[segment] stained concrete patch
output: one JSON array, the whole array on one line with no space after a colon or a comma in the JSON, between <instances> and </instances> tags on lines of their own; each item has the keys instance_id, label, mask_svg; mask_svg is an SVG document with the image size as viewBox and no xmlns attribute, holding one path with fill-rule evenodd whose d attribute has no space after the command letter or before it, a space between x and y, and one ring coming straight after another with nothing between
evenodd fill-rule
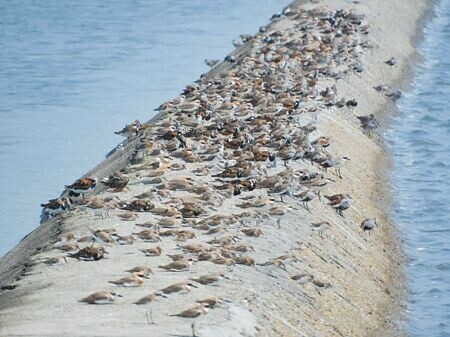
<instances>
[{"instance_id":1,"label":"stained concrete patch","mask_svg":"<svg viewBox=\"0 0 450 337\"><path fill-rule=\"evenodd\" d=\"M199 329L199 336L204 337L215 337L219 336L224 337L241 337L239 336L251 337L256 336L258 331L257 326L257 317L248 309L243 307L236 304L231 304L228 309L229 317L227 321L221 324L213 326L201 327Z\"/></svg>"}]
</instances>

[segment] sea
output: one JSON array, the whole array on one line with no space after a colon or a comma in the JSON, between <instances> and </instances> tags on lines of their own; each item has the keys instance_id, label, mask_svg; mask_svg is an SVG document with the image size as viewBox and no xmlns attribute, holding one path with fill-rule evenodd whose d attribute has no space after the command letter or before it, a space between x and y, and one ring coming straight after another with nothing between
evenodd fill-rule
<instances>
[{"instance_id":1,"label":"sea","mask_svg":"<svg viewBox=\"0 0 450 337\"><path fill-rule=\"evenodd\" d=\"M40 204L60 195L65 185L71 183L104 159L106 154L123 139L113 133L134 120L147 121L155 115L154 108L179 94L182 88L210 69L204 63L205 59L222 59L234 49L232 41L242 34L253 34L269 22L271 16L289 4L291 0L166 0L162 1L150 0L82 0L72 1L50 0L0 0L0 257L15 246L21 238L39 225L41 208Z\"/></svg>"},{"instance_id":2,"label":"sea","mask_svg":"<svg viewBox=\"0 0 450 337\"><path fill-rule=\"evenodd\" d=\"M434 1L434 11L424 27L422 40L418 47L422 60L415 65L413 83L411 89L406 91L398 103L399 115L395 117L386 138L391 148L394 166L391 179L394 190L393 218L400 227L408 260L406 271L408 283L406 327L410 337L450 337L450 331L450 0Z\"/></svg>"}]
</instances>

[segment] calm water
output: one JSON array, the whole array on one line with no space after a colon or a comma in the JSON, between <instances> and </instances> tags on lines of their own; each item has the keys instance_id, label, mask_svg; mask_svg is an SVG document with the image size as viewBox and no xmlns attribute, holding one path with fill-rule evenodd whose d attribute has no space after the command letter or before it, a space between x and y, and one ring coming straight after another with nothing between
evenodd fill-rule
<instances>
[{"instance_id":1,"label":"calm water","mask_svg":"<svg viewBox=\"0 0 450 337\"><path fill-rule=\"evenodd\" d=\"M10 249L27 233L38 225L41 202L60 194L64 185L71 182L100 162L104 157L121 139L112 133L134 119L147 120L152 117L154 108L162 102L175 96L182 88L208 69L203 62L204 58L221 58L234 49L230 41L242 33L255 33L261 25L266 24L273 13L280 11L291 0L175 0L155 1L91 0L63 1L59 0L33 1L0 0L0 212L0 256Z\"/></svg>"},{"instance_id":2,"label":"calm water","mask_svg":"<svg viewBox=\"0 0 450 337\"><path fill-rule=\"evenodd\" d=\"M410 336L439 337L450 337L450 150L450 0L441 0L435 4L435 15L425 28L424 39L420 46L420 51L424 57L423 62L417 66L413 89L400 101L401 116L395 121L388 136L393 152L395 167L392 179L395 189L395 220L401 225L406 243L406 250L410 261L407 267L409 284L408 319L407 325Z\"/></svg>"}]
</instances>

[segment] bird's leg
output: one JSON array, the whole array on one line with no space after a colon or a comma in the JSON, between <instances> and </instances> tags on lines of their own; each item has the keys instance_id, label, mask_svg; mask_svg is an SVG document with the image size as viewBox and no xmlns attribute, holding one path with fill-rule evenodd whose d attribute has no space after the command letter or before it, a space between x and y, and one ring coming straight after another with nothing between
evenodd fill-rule
<instances>
[{"instance_id":1,"label":"bird's leg","mask_svg":"<svg viewBox=\"0 0 450 337\"><path fill-rule=\"evenodd\" d=\"M283 200L283 196L284 195L280 194L280 198L281 202L285 202Z\"/></svg>"},{"instance_id":2,"label":"bird's leg","mask_svg":"<svg viewBox=\"0 0 450 337\"><path fill-rule=\"evenodd\" d=\"M280 222L281 224L281 218L278 218L277 221L278 229L282 228L281 227Z\"/></svg>"},{"instance_id":3,"label":"bird's leg","mask_svg":"<svg viewBox=\"0 0 450 337\"><path fill-rule=\"evenodd\" d=\"M191 325L192 335L192 337L196 337L195 330L195 323L194 321Z\"/></svg>"},{"instance_id":4,"label":"bird's leg","mask_svg":"<svg viewBox=\"0 0 450 337\"><path fill-rule=\"evenodd\" d=\"M320 189L317 194L320 201L323 200L321 198L320 191L321 193Z\"/></svg>"}]
</instances>

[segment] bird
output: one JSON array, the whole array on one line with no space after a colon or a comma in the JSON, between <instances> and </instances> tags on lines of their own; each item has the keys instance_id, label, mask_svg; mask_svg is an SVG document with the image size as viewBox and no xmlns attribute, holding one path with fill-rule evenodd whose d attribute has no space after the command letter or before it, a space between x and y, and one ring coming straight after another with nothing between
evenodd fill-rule
<instances>
[{"instance_id":1,"label":"bird","mask_svg":"<svg viewBox=\"0 0 450 337\"><path fill-rule=\"evenodd\" d=\"M162 248L160 246L156 246L158 247L143 249L139 249L147 256L151 256L149 257L156 256L160 256L162 252Z\"/></svg>"},{"instance_id":2,"label":"bird","mask_svg":"<svg viewBox=\"0 0 450 337\"><path fill-rule=\"evenodd\" d=\"M393 66L397 64L397 62L395 58L393 57L392 57L383 63L387 64L389 66Z\"/></svg>"},{"instance_id":3,"label":"bird","mask_svg":"<svg viewBox=\"0 0 450 337\"><path fill-rule=\"evenodd\" d=\"M376 218L366 218L361 222L360 227L364 232L367 231L368 231L370 237L370 235L371 230L373 230L376 225L377 227L377 222Z\"/></svg>"},{"instance_id":4,"label":"bird","mask_svg":"<svg viewBox=\"0 0 450 337\"><path fill-rule=\"evenodd\" d=\"M314 231L318 233L319 237L323 238L323 233L331 227L331 224L327 221L322 221L324 222L315 223L311 223L312 229Z\"/></svg>"},{"instance_id":5,"label":"bird","mask_svg":"<svg viewBox=\"0 0 450 337\"><path fill-rule=\"evenodd\" d=\"M222 278L225 276L223 274L219 274L213 273L212 274L208 274L197 277L191 277L190 279L195 282L199 283L203 285L209 285L217 282Z\"/></svg>"},{"instance_id":6,"label":"bird","mask_svg":"<svg viewBox=\"0 0 450 337\"><path fill-rule=\"evenodd\" d=\"M371 134L374 129L378 128L379 125L374 115L375 114L371 114L367 116L357 116L361 124L361 127L370 134Z\"/></svg>"},{"instance_id":7,"label":"bird","mask_svg":"<svg viewBox=\"0 0 450 337\"><path fill-rule=\"evenodd\" d=\"M142 277L148 278L142 274L144 273L138 272L133 272L131 276L127 276L114 281L110 281L109 283L124 287L134 287L141 286L144 282L142 279Z\"/></svg>"},{"instance_id":8,"label":"bird","mask_svg":"<svg viewBox=\"0 0 450 337\"><path fill-rule=\"evenodd\" d=\"M79 260L86 261L97 261L103 258L106 253L105 249L103 247L89 246L84 248L73 254L69 254L68 256L74 258L78 258Z\"/></svg>"},{"instance_id":9,"label":"bird","mask_svg":"<svg viewBox=\"0 0 450 337\"><path fill-rule=\"evenodd\" d=\"M298 275L291 276L291 279L298 282L299 284L304 285L308 283L313 281L314 280L314 276L311 274L296 274Z\"/></svg>"},{"instance_id":10,"label":"bird","mask_svg":"<svg viewBox=\"0 0 450 337\"><path fill-rule=\"evenodd\" d=\"M343 194L339 195L336 195L331 197L327 197L331 202L329 203L336 211L340 216L344 217L343 212L343 211L348 209L351 205L351 201L352 199L348 194L342 195Z\"/></svg>"},{"instance_id":11,"label":"bird","mask_svg":"<svg viewBox=\"0 0 450 337\"><path fill-rule=\"evenodd\" d=\"M153 273L152 269L150 267L142 266L137 266L133 268L125 271L132 273L139 273L143 276L148 276Z\"/></svg>"},{"instance_id":12,"label":"bird","mask_svg":"<svg viewBox=\"0 0 450 337\"><path fill-rule=\"evenodd\" d=\"M80 300L79 302L84 302L90 304L111 304L115 302L116 297L122 297L122 295L109 291L101 291L92 294Z\"/></svg>"},{"instance_id":13,"label":"bird","mask_svg":"<svg viewBox=\"0 0 450 337\"><path fill-rule=\"evenodd\" d=\"M51 217L55 216L62 213L67 210L69 210L71 206L71 202L70 198L66 197L61 197L63 198L58 198L49 200L47 203L41 205L44 209L44 213Z\"/></svg>"},{"instance_id":14,"label":"bird","mask_svg":"<svg viewBox=\"0 0 450 337\"><path fill-rule=\"evenodd\" d=\"M324 161L320 162L320 164L325 170L328 168L333 168L335 169L335 173L338 177L342 179L341 170L345 163L351 159L345 156L341 158L337 158L332 156L328 156Z\"/></svg>"},{"instance_id":15,"label":"bird","mask_svg":"<svg viewBox=\"0 0 450 337\"><path fill-rule=\"evenodd\" d=\"M209 309L210 308L214 308L217 305L224 301L230 302L229 301L229 300L216 296L212 297L211 297L200 300L197 300L196 303L198 303L201 305L207 305Z\"/></svg>"},{"instance_id":16,"label":"bird","mask_svg":"<svg viewBox=\"0 0 450 337\"><path fill-rule=\"evenodd\" d=\"M170 315L170 316L175 317L189 318L194 319L206 314L208 312L207 307L208 309L208 305L207 303L203 303L201 304L196 306L185 310L177 314ZM195 321L191 324L192 336L196 337L195 328Z\"/></svg>"},{"instance_id":17,"label":"bird","mask_svg":"<svg viewBox=\"0 0 450 337\"><path fill-rule=\"evenodd\" d=\"M278 218L277 219L277 224L278 228L281 228L281 218L288 212L294 208L291 206L283 206L285 205L281 206L272 207L268 210L268 214L272 217Z\"/></svg>"},{"instance_id":18,"label":"bird","mask_svg":"<svg viewBox=\"0 0 450 337\"><path fill-rule=\"evenodd\" d=\"M221 61L218 59L205 59L204 61L206 65L212 68L213 67L218 63Z\"/></svg>"},{"instance_id":19,"label":"bird","mask_svg":"<svg viewBox=\"0 0 450 337\"><path fill-rule=\"evenodd\" d=\"M106 186L113 189L116 192L122 191L126 187L129 182L129 178L121 173L120 172L116 172L111 174L108 178L103 179L101 182Z\"/></svg>"},{"instance_id":20,"label":"bird","mask_svg":"<svg viewBox=\"0 0 450 337\"><path fill-rule=\"evenodd\" d=\"M309 211L309 208L308 203L313 200L316 196L316 193L310 190L306 190L296 194L293 194L293 197L298 199L302 202L302 206L307 210Z\"/></svg>"},{"instance_id":21,"label":"bird","mask_svg":"<svg viewBox=\"0 0 450 337\"><path fill-rule=\"evenodd\" d=\"M185 292L189 292L191 291L191 287L197 288L197 287L193 282L189 281L186 281L182 282L176 283L159 290L158 293L161 293L166 295L169 294L185 291Z\"/></svg>"},{"instance_id":22,"label":"bird","mask_svg":"<svg viewBox=\"0 0 450 337\"><path fill-rule=\"evenodd\" d=\"M177 260L167 264L157 266L160 268L163 269L170 271L184 271L189 269L192 264L192 259L190 258L188 259L183 259Z\"/></svg>"},{"instance_id":23,"label":"bird","mask_svg":"<svg viewBox=\"0 0 450 337\"><path fill-rule=\"evenodd\" d=\"M74 183L70 185L66 185L65 187L70 191L77 194L81 194L84 196L85 193L95 190L97 183L97 178L95 177L86 177L76 180Z\"/></svg>"},{"instance_id":24,"label":"bird","mask_svg":"<svg viewBox=\"0 0 450 337\"><path fill-rule=\"evenodd\" d=\"M124 136L122 137L130 138L137 135L143 126L142 125L138 120L135 120L135 121L127 125L122 129L120 131L114 132L117 135Z\"/></svg>"}]
</instances>

